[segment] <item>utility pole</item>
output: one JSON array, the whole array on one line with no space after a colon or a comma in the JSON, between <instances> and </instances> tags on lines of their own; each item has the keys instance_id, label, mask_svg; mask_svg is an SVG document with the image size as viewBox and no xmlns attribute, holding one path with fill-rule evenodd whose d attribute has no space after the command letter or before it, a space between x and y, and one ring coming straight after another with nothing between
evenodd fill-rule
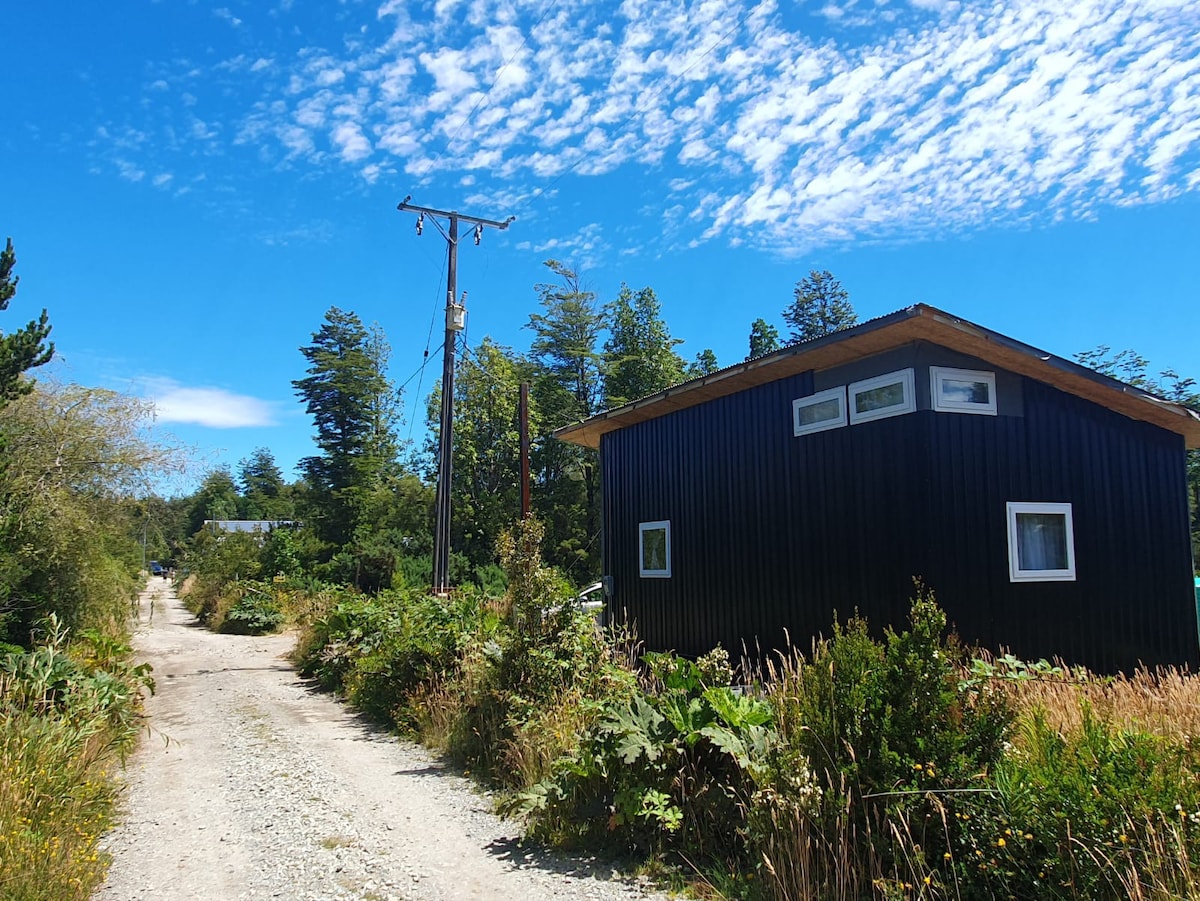
<instances>
[{"instance_id":1,"label":"utility pole","mask_svg":"<svg viewBox=\"0 0 1200 901\"><path fill-rule=\"evenodd\" d=\"M422 235L424 220L428 215L448 243L446 327L443 351L443 366L437 484L436 489L432 584L434 595L445 595L449 589L449 574L452 467L453 400L453 383L457 336L465 327L465 291L461 301L457 303L457 256L460 221L473 224L474 244L479 245L484 226L505 230L515 219L514 215L501 222L410 204L411 194L398 205L397 210L418 213L416 232ZM439 218L448 220L448 231L442 229Z\"/></svg>"}]
</instances>

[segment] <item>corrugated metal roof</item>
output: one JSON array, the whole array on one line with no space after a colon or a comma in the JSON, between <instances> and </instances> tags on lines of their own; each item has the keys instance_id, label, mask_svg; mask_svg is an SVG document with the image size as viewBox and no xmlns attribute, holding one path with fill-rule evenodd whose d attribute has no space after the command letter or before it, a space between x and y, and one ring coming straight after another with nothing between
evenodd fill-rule
<instances>
[{"instance_id":1,"label":"corrugated metal roof","mask_svg":"<svg viewBox=\"0 0 1200 901\"><path fill-rule=\"evenodd\" d=\"M1084 398L1136 420L1144 421L1184 436L1188 448L1200 448L1200 415L1185 407L927 305L918 304L826 336L790 346L773 353L726 368L554 431L555 438L595 449L605 433L805 371L821 371L920 340L945 346Z\"/></svg>"}]
</instances>

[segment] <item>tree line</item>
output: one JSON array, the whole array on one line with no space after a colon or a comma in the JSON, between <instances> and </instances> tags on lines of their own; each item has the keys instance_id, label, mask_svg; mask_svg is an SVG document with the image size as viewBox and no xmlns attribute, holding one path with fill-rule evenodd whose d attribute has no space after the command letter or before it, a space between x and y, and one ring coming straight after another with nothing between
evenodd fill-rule
<instances>
[{"instance_id":1,"label":"tree line","mask_svg":"<svg viewBox=\"0 0 1200 901\"><path fill-rule=\"evenodd\" d=\"M429 438L414 446L400 438L404 397L387 374L391 351L382 328L366 325L352 312L332 306L300 355L304 368L292 386L314 423L315 453L298 464L299 479L286 479L269 448L259 448L236 466L213 469L190 495L164 500L150 486L164 468L183 468L177 450L146 439L151 405L104 389L36 382L29 374L54 356L46 310L19 329L0 332L0 639L22 643L32 623L53 609L82 614L89 593L101 598L105 617L116 618L137 572L150 558L179 564L206 521L236 519L282 521L297 524L280 532L272 558L281 569L367 590L429 583L440 383L423 404ZM516 519L519 508L518 386L530 384L532 510L545 525L544 559L579 586L600 574L600 479L597 453L552 439L554 429L716 371L720 363L708 348L686 361L653 288L621 285L613 299L603 303L570 266L550 259L544 280L533 287L535 310L528 316L529 347L520 351L487 338L460 351L456 372L451 582L493 585L504 578L495 562L495 538ZM746 360L856 324L857 317L847 291L829 271L813 270L797 282L777 326L760 317L749 324ZM1079 362L1193 406L1200 406L1194 383L1168 371L1153 379L1146 361L1133 352L1100 348L1078 355ZM10 240L0 258L0 313L16 295L15 253ZM1200 538L1200 455L1188 455L1193 534Z\"/></svg>"},{"instance_id":2,"label":"tree line","mask_svg":"<svg viewBox=\"0 0 1200 901\"><path fill-rule=\"evenodd\" d=\"M547 279L533 286L537 309L528 316L529 348L523 352L486 338L474 347L462 347L456 367L451 546L451 582L487 585L503 577L495 563L495 538L516 519L520 504L518 405L520 383L530 384L532 510L545 525L544 559L579 586L596 578L600 571L600 478L597 452L552 439L553 430L716 371L719 364L710 348L685 361L652 287L635 290L623 282L612 300L604 304L571 267L552 259L546 263ZM197 494L188 500L187 532L206 519L228 518L221 510L246 518L296 519L304 524L290 540L306 572L369 590L403 584L418 586L428 583L441 387L439 382L424 403L428 440L414 448L397 438L403 399L386 376L390 348L379 326L365 327L355 314L334 307L302 353L308 364L307 374L292 384L314 422L319 453L300 462L301 479L286 485L266 448L241 463L236 477L225 469L210 474ZM813 270L795 284L792 299L779 314L786 332L761 317L750 323L746 360L850 327L858 321L847 290L829 270ZM1200 409L1194 383L1168 371L1153 379L1146 361L1130 350L1114 355L1104 347L1076 355L1082 364ZM1200 555L1200 453L1188 457L1193 534Z\"/></svg>"},{"instance_id":3,"label":"tree line","mask_svg":"<svg viewBox=\"0 0 1200 901\"><path fill-rule=\"evenodd\" d=\"M687 360L680 354L654 288L621 285L612 301L602 302L571 266L549 259L546 280L533 286L536 310L528 316L529 346L523 352L486 338L474 347L461 347L455 372L451 581L484 584L503 578L495 564L495 538L516 519L520 504L518 397L521 383L530 384L532 510L546 526L544 557L577 585L596 578L600 568L600 479L597 453L552 439L554 429L718 370L719 364L711 348ZM365 326L355 313L332 307L310 343L300 349L308 370L292 385L313 420L318 453L299 462L300 480L286 484L268 449L259 449L234 471L211 471L195 494L179 502L176 533L183 539L207 520L235 518L288 520L303 523L288 539L303 567L319 577L372 590L401 584L420 585L429 580L436 451L440 435L441 382L424 401L428 439L414 448L398 438L404 399L386 375L391 348L379 326ZM828 271L814 271L796 284L792 302L781 311L792 341L805 340L855 324L848 293ZM784 346L778 331L760 319L751 325L747 360Z\"/></svg>"}]
</instances>

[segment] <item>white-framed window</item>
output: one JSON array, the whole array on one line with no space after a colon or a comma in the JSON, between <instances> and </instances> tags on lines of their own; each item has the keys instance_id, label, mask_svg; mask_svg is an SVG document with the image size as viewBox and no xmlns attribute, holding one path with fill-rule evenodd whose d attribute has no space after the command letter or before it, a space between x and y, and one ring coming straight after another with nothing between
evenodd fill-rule
<instances>
[{"instance_id":1,"label":"white-framed window","mask_svg":"<svg viewBox=\"0 0 1200 901\"><path fill-rule=\"evenodd\" d=\"M855 424L915 411L914 384L914 370L909 368L849 384L849 422Z\"/></svg>"},{"instance_id":2,"label":"white-framed window","mask_svg":"<svg viewBox=\"0 0 1200 901\"><path fill-rule=\"evenodd\" d=\"M644 578L670 578L671 572L670 520L639 523L639 575Z\"/></svg>"},{"instance_id":3,"label":"white-framed window","mask_svg":"<svg viewBox=\"0 0 1200 901\"><path fill-rule=\"evenodd\" d=\"M845 426L847 422L846 403L846 387L840 386L833 389L825 390L809 396L795 399L793 405L794 434L798 436L809 433Z\"/></svg>"},{"instance_id":4,"label":"white-framed window","mask_svg":"<svg viewBox=\"0 0 1200 901\"><path fill-rule=\"evenodd\" d=\"M970 370L933 366L929 368L933 410L937 411L997 415L996 386L995 372Z\"/></svg>"},{"instance_id":5,"label":"white-framed window","mask_svg":"<svg viewBox=\"0 0 1200 901\"><path fill-rule=\"evenodd\" d=\"M1072 505L1068 503L1047 503L1007 502L1007 509L1010 580L1014 582L1031 581L1074 581L1076 577L1073 535Z\"/></svg>"}]
</instances>

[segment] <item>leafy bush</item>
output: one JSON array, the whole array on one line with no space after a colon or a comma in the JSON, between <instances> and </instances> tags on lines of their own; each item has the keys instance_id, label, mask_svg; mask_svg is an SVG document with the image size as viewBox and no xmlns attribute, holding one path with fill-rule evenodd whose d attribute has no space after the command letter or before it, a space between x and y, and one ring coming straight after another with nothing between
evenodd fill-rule
<instances>
[{"instance_id":1,"label":"leafy bush","mask_svg":"<svg viewBox=\"0 0 1200 901\"><path fill-rule=\"evenodd\" d=\"M1097 717L1086 700L1081 700L1082 714L1079 728L1063 734L1049 725L1043 710L1024 717L1010 753L997 764L993 793L975 797L959 806L959 839L955 854L958 878L970 888L969 897L992 897L998 894L1019 897L1117 899L1129 897L1133 888L1152 890L1144 881L1159 846L1168 838L1182 860L1197 860L1200 846L1200 747L1136 729L1118 727ZM1200 880L1200 870L1192 870L1191 878Z\"/></svg>"},{"instance_id":2,"label":"leafy bush","mask_svg":"<svg viewBox=\"0 0 1200 901\"><path fill-rule=\"evenodd\" d=\"M207 532L200 532L194 538L191 548L186 557L186 565L190 574L180 587L179 594L185 605L203 623L213 629L220 629L228 613L244 596L245 590L238 587L238 582L255 580L262 571L259 537L248 533L232 533L215 536Z\"/></svg>"},{"instance_id":3,"label":"leafy bush","mask_svg":"<svg viewBox=\"0 0 1200 901\"><path fill-rule=\"evenodd\" d=\"M1014 715L1004 696L985 683L961 679L966 656L953 637L945 639L946 617L930 596L920 592L911 609L909 630L898 633L889 629L882 644L870 638L866 622L857 617L834 629L833 638L815 643L811 659L795 656L784 663L770 694L779 724L780 742L769 754L754 820L763 855L780 897L807 896L815 886L834 886L852 877L865 886L919 884L954 851L961 821L955 812L975 791L988 789L991 773L1001 759Z\"/></svg>"},{"instance_id":4,"label":"leafy bush","mask_svg":"<svg viewBox=\"0 0 1200 901\"><path fill-rule=\"evenodd\" d=\"M417 712L412 703L418 688L436 678L452 676L459 668L459 652L468 640L484 640L497 626L498 618L474 592L462 592L447 600L427 595L392 591L383 593L370 604L374 607L366 619L376 631L374 635L359 642L357 655L343 679L347 696L355 705L377 719L393 722L410 732L417 724Z\"/></svg>"},{"instance_id":5,"label":"leafy bush","mask_svg":"<svg viewBox=\"0 0 1200 901\"><path fill-rule=\"evenodd\" d=\"M241 597L236 600L225 615L221 624L221 630L228 633L248 635L258 635L276 631L285 619L277 600L272 592L242 582L241 589Z\"/></svg>"},{"instance_id":6,"label":"leafy bush","mask_svg":"<svg viewBox=\"0 0 1200 901\"><path fill-rule=\"evenodd\" d=\"M494 564L488 564L481 566L475 567L473 574L473 581L487 597L498 597L503 595L507 588L507 576L503 568Z\"/></svg>"},{"instance_id":7,"label":"leafy bush","mask_svg":"<svg viewBox=\"0 0 1200 901\"><path fill-rule=\"evenodd\" d=\"M577 743L579 737L594 721L607 698L627 693L632 681L630 673L616 662L616 655L592 617L575 607L572 586L555 570L542 564L540 549L545 530L539 521L529 516L498 538L497 549L508 582L504 598L496 604L504 623L496 632L464 647L457 699L459 710L447 749L465 764L484 770L509 786L522 787L543 777L554 759Z\"/></svg>"},{"instance_id":8,"label":"leafy bush","mask_svg":"<svg viewBox=\"0 0 1200 901\"><path fill-rule=\"evenodd\" d=\"M746 858L744 813L753 788L753 769L773 740L771 707L764 701L735 693L728 684L728 667L720 663L720 655L696 663L670 654L649 654L644 658L650 674L650 688L610 702L577 750L555 761L550 777L517 796L511 808L530 816L534 833L551 839L614 842L626 848L657 849L679 847L705 860L740 861ZM725 684L706 684L704 674L725 676Z\"/></svg>"}]
</instances>

